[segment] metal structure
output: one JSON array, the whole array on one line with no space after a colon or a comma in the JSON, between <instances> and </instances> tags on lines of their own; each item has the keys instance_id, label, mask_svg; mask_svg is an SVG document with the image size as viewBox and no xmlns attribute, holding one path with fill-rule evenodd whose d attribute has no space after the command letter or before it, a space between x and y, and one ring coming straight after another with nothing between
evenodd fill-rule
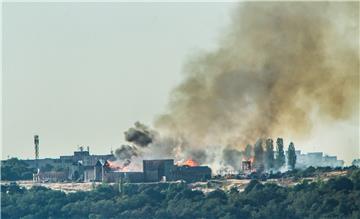
<instances>
[{"instance_id":1,"label":"metal structure","mask_svg":"<svg viewBox=\"0 0 360 219\"><path fill-rule=\"evenodd\" d=\"M244 172L248 172L250 171L251 173L252 169L252 164L250 160L246 160L248 161L242 161L242 171Z\"/></svg>"},{"instance_id":2,"label":"metal structure","mask_svg":"<svg viewBox=\"0 0 360 219\"><path fill-rule=\"evenodd\" d=\"M34 139L35 149L35 158L36 160L39 159L39 136L38 135L34 135Z\"/></svg>"},{"instance_id":3,"label":"metal structure","mask_svg":"<svg viewBox=\"0 0 360 219\"><path fill-rule=\"evenodd\" d=\"M35 165L37 169L38 167L39 151L39 137L38 135L34 135L34 139L35 151Z\"/></svg>"},{"instance_id":4,"label":"metal structure","mask_svg":"<svg viewBox=\"0 0 360 219\"><path fill-rule=\"evenodd\" d=\"M165 176L167 180L173 179L172 178L172 174L174 167L174 160L172 159L162 159L158 160L143 160L143 170L144 178L145 182L156 182L161 181L162 178L163 180L163 176Z\"/></svg>"}]
</instances>

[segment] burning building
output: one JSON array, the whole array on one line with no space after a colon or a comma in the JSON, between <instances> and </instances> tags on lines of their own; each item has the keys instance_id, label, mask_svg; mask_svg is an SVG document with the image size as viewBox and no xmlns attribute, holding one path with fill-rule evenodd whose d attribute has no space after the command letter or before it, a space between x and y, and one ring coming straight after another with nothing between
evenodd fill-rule
<instances>
[{"instance_id":1,"label":"burning building","mask_svg":"<svg viewBox=\"0 0 360 219\"><path fill-rule=\"evenodd\" d=\"M159 159L157 160L143 160L143 171L129 171L125 168L119 167L114 162L110 161L104 161L100 160L92 167L87 167L84 171L84 181L87 182L93 181L104 182L118 182L121 178L126 182L134 183L147 182L174 181L179 180L183 180L187 182L203 181L207 180L211 178L211 169L207 166L199 166L197 162L185 162L181 165L175 165L173 159Z\"/></svg>"},{"instance_id":2,"label":"burning building","mask_svg":"<svg viewBox=\"0 0 360 219\"><path fill-rule=\"evenodd\" d=\"M173 179L172 174L172 173L174 169L174 160L172 159L166 159L162 160L143 160L143 165L144 181L147 182L155 182L163 180L165 181Z\"/></svg>"},{"instance_id":3,"label":"burning building","mask_svg":"<svg viewBox=\"0 0 360 219\"><path fill-rule=\"evenodd\" d=\"M86 167L84 171L84 181L87 182L95 181L102 182L118 182L121 178L128 182L143 182L143 173L141 172L132 172L124 170L117 166L111 161L108 161L98 160L95 165L91 167L91 166Z\"/></svg>"},{"instance_id":4,"label":"burning building","mask_svg":"<svg viewBox=\"0 0 360 219\"><path fill-rule=\"evenodd\" d=\"M242 171L245 172L249 172L250 170L250 173L252 169L252 165L251 160L245 160L247 161L242 161Z\"/></svg>"},{"instance_id":5,"label":"burning building","mask_svg":"<svg viewBox=\"0 0 360 219\"><path fill-rule=\"evenodd\" d=\"M211 169L207 166L201 166L194 160L190 159L178 165L174 165L174 159L169 159L167 160L144 160L143 163L144 178L146 182L166 181L183 180L187 182L202 181L207 180L211 178Z\"/></svg>"},{"instance_id":6,"label":"burning building","mask_svg":"<svg viewBox=\"0 0 360 219\"><path fill-rule=\"evenodd\" d=\"M210 179L211 177L211 169L207 166L191 166L185 165L183 166L176 166L173 172L173 179L178 180L184 180L187 182L205 181Z\"/></svg>"}]
</instances>

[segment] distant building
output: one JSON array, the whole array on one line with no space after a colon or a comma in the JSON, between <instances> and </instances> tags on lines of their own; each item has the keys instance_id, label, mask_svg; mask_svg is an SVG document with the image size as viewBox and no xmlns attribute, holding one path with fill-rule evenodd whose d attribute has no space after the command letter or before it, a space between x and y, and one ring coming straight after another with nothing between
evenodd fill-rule
<instances>
[{"instance_id":1,"label":"distant building","mask_svg":"<svg viewBox=\"0 0 360 219\"><path fill-rule=\"evenodd\" d=\"M114 160L116 159L113 154L101 155L91 155L88 149L86 152L81 146L78 151L74 151L73 155L60 156L60 158L47 158L35 160L35 159L22 160L30 166L28 167L36 168L36 164L40 171L40 172L44 172L50 167L58 171L66 171L68 175L67 176L67 180L76 180L85 181L90 179L94 174L88 169L94 169L95 164L100 160Z\"/></svg>"},{"instance_id":2,"label":"distant building","mask_svg":"<svg viewBox=\"0 0 360 219\"><path fill-rule=\"evenodd\" d=\"M250 160L245 160L247 161L242 161L242 167L241 165L242 169L242 172L250 172L252 171L252 167L251 162Z\"/></svg>"},{"instance_id":3,"label":"distant building","mask_svg":"<svg viewBox=\"0 0 360 219\"><path fill-rule=\"evenodd\" d=\"M95 181L95 167L93 166L84 166L84 182L90 182Z\"/></svg>"},{"instance_id":4,"label":"distant building","mask_svg":"<svg viewBox=\"0 0 360 219\"><path fill-rule=\"evenodd\" d=\"M125 182L129 182L133 183L142 182L144 181L143 176L143 172L122 172L117 170L115 171L110 168L109 169L108 161L98 160L94 166L87 166L84 170L84 181L86 182L90 182L94 181L111 183L112 182L118 182L122 178Z\"/></svg>"},{"instance_id":5,"label":"distant building","mask_svg":"<svg viewBox=\"0 0 360 219\"><path fill-rule=\"evenodd\" d=\"M165 180L172 180L172 173L174 169L174 160L172 159L164 159L162 160L143 160L143 165L144 181L147 182L157 182L164 179L165 176Z\"/></svg>"},{"instance_id":6,"label":"distant building","mask_svg":"<svg viewBox=\"0 0 360 219\"><path fill-rule=\"evenodd\" d=\"M352 165L359 167L360 167L360 159L354 159L352 163Z\"/></svg>"},{"instance_id":7,"label":"distant building","mask_svg":"<svg viewBox=\"0 0 360 219\"><path fill-rule=\"evenodd\" d=\"M207 166L187 166L189 165L180 166L174 165L174 159L167 159L165 160L144 160L143 165L144 181L147 182L170 181L180 180L184 180L187 182L203 181L207 180L211 178L211 169Z\"/></svg>"},{"instance_id":8,"label":"distant building","mask_svg":"<svg viewBox=\"0 0 360 219\"><path fill-rule=\"evenodd\" d=\"M54 171L40 172L41 171L37 172L39 173L33 174L33 181L36 182L60 182L67 181L68 179L68 172L66 171Z\"/></svg>"},{"instance_id":9,"label":"distant building","mask_svg":"<svg viewBox=\"0 0 360 219\"><path fill-rule=\"evenodd\" d=\"M147 182L174 181L179 180L183 180L187 182L203 181L207 180L211 178L211 169L207 166L186 166L188 165L180 166L174 165L174 159L159 159L157 160L143 160L143 172L120 171L115 169L111 169L108 161L99 160L93 167L87 166L84 170L84 181L87 182L93 181L106 182L119 182L121 178L126 182L134 183Z\"/></svg>"},{"instance_id":10,"label":"distant building","mask_svg":"<svg viewBox=\"0 0 360 219\"><path fill-rule=\"evenodd\" d=\"M211 169L207 166L176 166L173 173L173 180L184 180L187 182L205 181L211 179Z\"/></svg>"},{"instance_id":11,"label":"distant building","mask_svg":"<svg viewBox=\"0 0 360 219\"><path fill-rule=\"evenodd\" d=\"M73 155L60 156L60 158L49 158L39 159L37 160L39 169L44 168L47 164L51 165L55 167L68 167L74 164L75 163L80 162L84 165L87 164L91 164L91 165L95 164L98 160L102 159L103 160L115 160L115 156L113 154L101 155L90 155L90 151L84 151L82 147L80 147L79 151L74 151ZM36 160L34 159L25 159L27 160L22 160L26 163L31 167L35 167Z\"/></svg>"},{"instance_id":12,"label":"distant building","mask_svg":"<svg viewBox=\"0 0 360 219\"><path fill-rule=\"evenodd\" d=\"M143 160L143 172L137 171L122 171L118 168L111 167L111 161L117 160L116 159L113 154L103 155L91 155L88 151L84 151L81 146L80 151L75 151L73 155L63 156L55 159L49 158L41 159L37 159L38 173L33 175L33 180L37 182L60 182L64 181L103 182L119 182L121 178L125 182L135 183L144 182L154 182L167 181L184 180L188 182L202 181L210 179L212 174L211 169L207 166L198 166L198 163L179 166L175 165L173 159ZM34 169L36 165L35 160L22 160Z\"/></svg>"},{"instance_id":13,"label":"distant building","mask_svg":"<svg viewBox=\"0 0 360 219\"><path fill-rule=\"evenodd\" d=\"M143 172L119 172L115 171L111 172L105 172L104 176L103 177L103 182L119 182L119 181L121 178L125 181L123 182L136 183L144 182L144 180L143 176L144 176Z\"/></svg>"},{"instance_id":14,"label":"distant building","mask_svg":"<svg viewBox=\"0 0 360 219\"><path fill-rule=\"evenodd\" d=\"M302 154L300 150L296 150L295 152L297 157L296 163L296 167L299 168L306 168L310 166L317 167L327 167L325 166L334 167L341 167L345 164L343 160L338 160L337 157L338 156L334 156L324 155L323 152L311 152L306 154Z\"/></svg>"}]
</instances>

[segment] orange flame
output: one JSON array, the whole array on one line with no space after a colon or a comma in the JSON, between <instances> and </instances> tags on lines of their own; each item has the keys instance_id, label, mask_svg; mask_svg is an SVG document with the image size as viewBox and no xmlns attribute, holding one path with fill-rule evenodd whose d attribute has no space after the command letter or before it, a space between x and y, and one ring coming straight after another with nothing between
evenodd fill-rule
<instances>
[{"instance_id":1,"label":"orange flame","mask_svg":"<svg viewBox=\"0 0 360 219\"><path fill-rule=\"evenodd\" d=\"M192 159L189 159L182 163L183 166L187 165L186 166L194 167L195 166L199 166L199 163L196 161Z\"/></svg>"},{"instance_id":2,"label":"orange flame","mask_svg":"<svg viewBox=\"0 0 360 219\"><path fill-rule=\"evenodd\" d=\"M250 157L249 159L243 158L242 161L250 161L250 163L253 163L254 161L254 157Z\"/></svg>"},{"instance_id":3,"label":"orange flame","mask_svg":"<svg viewBox=\"0 0 360 219\"><path fill-rule=\"evenodd\" d=\"M120 169L122 172L129 172L130 171L128 166L125 166Z\"/></svg>"},{"instance_id":4,"label":"orange flame","mask_svg":"<svg viewBox=\"0 0 360 219\"><path fill-rule=\"evenodd\" d=\"M107 167L108 167L113 170L122 170L124 167L115 162L114 162L107 160L107 164L106 162Z\"/></svg>"}]
</instances>

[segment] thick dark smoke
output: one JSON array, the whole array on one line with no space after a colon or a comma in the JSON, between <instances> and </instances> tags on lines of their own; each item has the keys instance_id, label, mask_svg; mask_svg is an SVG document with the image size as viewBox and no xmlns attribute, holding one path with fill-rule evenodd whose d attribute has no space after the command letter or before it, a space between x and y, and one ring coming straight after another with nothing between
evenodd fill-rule
<instances>
[{"instance_id":1,"label":"thick dark smoke","mask_svg":"<svg viewBox=\"0 0 360 219\"><path fill-rule=\"evenodd\" d=\"M186 151L186 158L190 158L194 160L200 164L202 164L206 162L207 160L207 155L205 150L199 149L190 149Z\"/></svg>"},{"instance_id":2,"label":"thick dark smoke","mask_svg":"<svg viewBox=\"0 0 360 219\"><path fill-rule=\"evenodd\" d=\"M115 154L116 158L122 162L124 167L130 165L131 161L133 157L137 157L139 155L139 151L138 150L135 146L127 145L122 145L121 147L115 150Z\"/></svg>"},{"instance_id":3,"label":"thick dark smoke","mask_svg":"<svg viewBox=\"0 0 360 219\"><path fill-rule=\"evenodd\" d=\"M234 170L238 170L241 168L241 164L242 158L243 157L242 152L236 149L230 148L225 148L222 153L223 164L231 166Z\"/></svg>"},{"instance_id":4,"label":"thick dark smoke","mask_svg":"<svg viewBox=\"0 0 360 219\"><path fill-rule=\"evenodd\" d=\"M349 119L354 113L358 113L359 99L359 58L358 54L359 10L359 3L315 3L307 2L287 3L258 2L254 3L241 3L234 15L229 31L225 33L216 50L200 55L189 62L185 69L185 79L172 93L168 111L156 120L155 127L171 136L183 136L191 148L199 148L204 145L230 145L243 148L246 144L255 142L259 137L272 137L282 135L305 137L311 130L313 124L312 116L322 119L338 121ZM149 139L145 137L145 142L150 143ZM215 148L202 148L210 151Z\"/></svg>"},{"instance_id":5,"label":"thick dark smoke","mask_svg":"<svg viewBox=\"0 0 360 219\"><path fill-rule=\"evenodd\" d=\"M135 127L129 128L129 130L124 133L125 135L125 139L129 142L133 143L138 146L142 147L146 147L147 146L151 143L153 142L153 140L155 133L148 128L148 127L143 124L139 123L141 122L136 122L135 125Z\"/></svg>"},{"instance_id":6,"label":"thick dark smoke","mask_svg":"<svg viewBox=\"0 0 360 219\"><path fill-rule=\"evenodd\" d=\"M134 157L138 156L139 153L136 147L128 145L122 145L121 147L115 150L115 155L118 159L122 160L127 159L132 159L130 158Z\"/></svg>"}]
</instances>

